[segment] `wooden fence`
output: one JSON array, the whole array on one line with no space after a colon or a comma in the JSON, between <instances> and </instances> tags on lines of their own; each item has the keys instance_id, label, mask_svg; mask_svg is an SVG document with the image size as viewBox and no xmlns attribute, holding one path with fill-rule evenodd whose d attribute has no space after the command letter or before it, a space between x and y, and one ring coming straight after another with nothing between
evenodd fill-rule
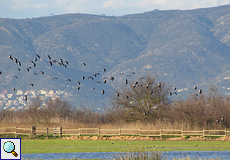
<instances>
[{"instance_id":1,"label":"wooden fence","mask_svg":"<svg viewBox=\"0 0 230 160\"><path fill-rule=\"evenodd\" d=\"M230 131L224 130L213 130L191 131L177 130L171 129L149 130L144 130L140 128L138 129L125 129L121 128L117 129L109 129L93 128L89 128L67 129L62 129L62 127L50 128L35 128L34 126L30 128L21 128L15 127L10 127L0 128L0 137L2 137L2 135L13 134L15 135L15 138L17 138L17 135L21 135L28 136L28 138L33 138L40 135L46 135L47 140L51 134L54 138L58 137L60 138L63 136L84 136L88 135L103 136L120 136L124 135L137 136L144 136L159 137L161 138L165 136L176 136L180 137L191 136L197 136L210 137L214 136L219 137L228 137L230 132Z\"/></svg>"}]
</instances>

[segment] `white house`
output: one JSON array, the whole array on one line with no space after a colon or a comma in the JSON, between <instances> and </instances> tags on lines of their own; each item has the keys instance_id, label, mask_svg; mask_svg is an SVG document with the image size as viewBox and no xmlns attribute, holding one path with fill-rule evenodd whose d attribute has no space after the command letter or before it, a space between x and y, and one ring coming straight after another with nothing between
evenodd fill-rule
<instances>
[{"instance_id":1,"label":"white house","mask_svg":"<svg viewBox=\"0 0 230 160\"><path fill-rule=\"evenodd\" d=\"M23 91L21 90L17 90L16 96L17 95L23 95Z\"/></svg>"}]
</instances>

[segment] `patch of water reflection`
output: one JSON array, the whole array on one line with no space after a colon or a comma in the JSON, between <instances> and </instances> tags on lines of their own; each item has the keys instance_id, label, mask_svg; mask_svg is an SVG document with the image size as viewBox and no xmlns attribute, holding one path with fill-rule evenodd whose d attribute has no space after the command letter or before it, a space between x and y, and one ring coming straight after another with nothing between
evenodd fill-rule
<instances>
[{"instance_id":1,"label":"patch of water reflection","mask_svg":"<svg viewBox=\"0 0 230 160\"><path fill-rule=\"evenodd\" d=\"M118 156L125 153L123 152L84 152L82 153L54 153L34 154L22 154L22 158L25 159L29 158L30 159L69 159L73 158L86 159L112 159L116 157L120 157ZM230 151L169 151L167 152L161 152L163 153L163 157L170 160L173 159L181 159L189 157L191 159L201 159L199 158L206 159L215 159L230 160Z\"/></svg>"}]
</instances>

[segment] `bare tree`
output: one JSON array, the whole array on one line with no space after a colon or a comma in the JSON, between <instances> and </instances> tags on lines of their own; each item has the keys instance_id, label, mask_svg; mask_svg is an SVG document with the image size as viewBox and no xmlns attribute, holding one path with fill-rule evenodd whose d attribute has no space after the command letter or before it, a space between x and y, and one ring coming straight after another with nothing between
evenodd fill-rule
<instances>
[{"instance_id":1,"label":"bare tree","mask_svg":"<svg viewBox=\"0 0 230 160\"><path fill-rule=\"evenodd\" d=\"M119 88L116 88L116 93L117 94L112 97L111 96L112 101L115 106L125 108L126 110L127 115L137 116L140 120L141 119L145 121L148 117L158 115L165 106L168 106L169 101L168 96L169 96L170 86L162 82L157 82L157 76L153 76L149 74L144 77L140 77L135 81L132 82Z\"/></svg>"},{"instance_id":2,"label":"bare tree","mask_svg":"<svg viewBox=\"0 0 230 160\"><path fill-rule=\"evenodd\" d=\"M42 101L39 96L36 96L28 106L27 112L29 117L31 118L31 122L34 123L39 123L41 119L40 116L39 109L41 105Z\"/></svg>"},{"instance_id":3,"label":"bare tree","mask_svg":"<svg viewBox=\"0 0 230 160\"><path fill-rule=\"evenodd\" d=\"M230 103L228 99L225 100L225 99L222 95L217 92L217 88L211 85L210 84L209 93L207 97L204 92L202 95L197 96L193 94L189 96L186 100L182 100L178 102L173 103L173 105L171 105L171 111L174 115L173 119L178 120L183 119L185 123L186 121L191 126L198 125L199 127L203 127L208 129L221 128L229 128L229 121Z\"/></svg>"},{"instance_id":4,"label":"bare tree","mask_svg":"<svg viewBox=\"0 0 230 160\"><path fill-rule=\"evenodd\" d=\"M51 98L47 101L46 102L46 106L48 107L45 107L49 110L49 114L51 118L52 117L58 116L60 121L60 122L70 116L72 108L72 105L66 101L62 100L58 99L60 98L51 99Z\"/></svg>"}]
</instances>

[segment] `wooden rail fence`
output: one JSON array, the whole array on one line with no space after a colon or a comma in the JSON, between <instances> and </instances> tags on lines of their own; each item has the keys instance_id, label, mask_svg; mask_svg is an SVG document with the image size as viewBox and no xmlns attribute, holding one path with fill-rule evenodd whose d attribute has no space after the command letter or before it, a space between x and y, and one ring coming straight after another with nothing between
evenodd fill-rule
<instances>
[{"instance_id":1,"label":"wooden rail fence","mask_svg":"<svg viewBox=\"0 0 230 160\"><path fill-rule=\"evenodd\" d=\"M4 135L13 134L15 135L15 138L17 138L17 135L21 135L28 136L29 139L41 135L46 135L47 140L49 137L49 135L53 135L54 138L58 137L60 138L63 136L74 136L72 135L79 136L93 135L98 136L122 136L120 135L145 136L158 137L162 138L164 136L176 136L180 137L191 136L197 136L210 137L214 136L219 137L229 137L230 133L227 129L223 130L212 130L192 131L188 131L171 129L149 130L142 130L141 128L137 129L125 129L121 128L117 129L109 129L93 128L89 128L67 129L62 129L62 127L50 128L36 128L33 126L30 128L20 128L16 127L8 127L0 128L0 138Z\"/></svg>"}]
</instances>

